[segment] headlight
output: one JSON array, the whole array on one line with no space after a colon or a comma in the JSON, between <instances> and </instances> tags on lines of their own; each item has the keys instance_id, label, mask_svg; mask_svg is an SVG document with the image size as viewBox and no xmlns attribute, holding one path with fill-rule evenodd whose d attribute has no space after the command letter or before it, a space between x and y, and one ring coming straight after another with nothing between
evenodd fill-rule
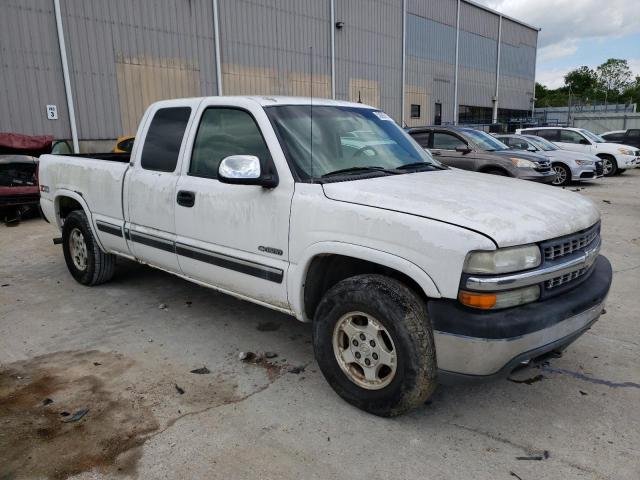
<instances>
[{"instance_id":1,"label":"headlight","mask_svg":"<svg viewBox=\"0 0 640 480\"><path fill-rule=\"evenodd\" d=\"M589 160L575 160L576 164L581 165L593 165L594 162Z\"/></svg>"},{"instance_id":2,"label":"headlight","mask_svg":"<svg viewBox=\"0 0 640 480\"><path fill-rule=\"evenodd\" d=\"M528 160L522 159L515 157L510 157L509 159L515 167L522 168L535 168L537 165L533 162Z\"/></svg>"},{"instance_id":3,"label":"headlight","mask_svg":"<svg viewBox=\"0 0 640 480\"><path fill-rule=\"evenodd\" d=\"M492 251L475 251L468 253L464 263L463 271L467 273L484 274L491 274L512 272L534 268L540 265L541 261L541 255L539 247L535 245L528 245L526 246L504 248Z\"/></svg>"},{"instance_id":4,"label":"headlight","mask_svg":"<svg viewBox=\"0 0 640 480\"><path fill-rule=\"evenodd\" d=\"M633 156L635 155L635 151L633 150L622 148L618 148L618 152L624 155L628 155Z\"/></svg>"},{"instance_id":5,"label":"headlight","mask_svg":"<svg viewBox=\"0 0 640 480\"><path fill-rule=\"evenodd\" d=\"M459 301L464 305L474 308L486 310L502 309L536 301L540 295L540 289L538 285L535 285L527 287L513 290L494 293L480 293L476 292L460 291L458 297Z\"/></svg>"}]
</instances>

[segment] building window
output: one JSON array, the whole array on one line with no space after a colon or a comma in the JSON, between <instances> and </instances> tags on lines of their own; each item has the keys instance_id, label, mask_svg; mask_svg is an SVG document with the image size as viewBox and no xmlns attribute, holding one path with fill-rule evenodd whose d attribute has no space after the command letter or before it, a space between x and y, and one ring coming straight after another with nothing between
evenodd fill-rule
<instances>
[{"instance_id":1,"label":"building window","mask_svg":"<svg viewBox=\"0 0 640 480\"><path fill-rule=\"evenodd\" d=\"M410 113L410 118L420 118L421 116L421 105L419 104L411 104Z\"/></svg>"},{"instance_id":2,"label":"building window","mask_svg":"<svg viewBox=\"0 0 640 480\"><path fill-rule=\"evenodd\" d=\"M488 107L482 107L459 105L459 115L458 122L461 124L490 124L492 120L492 108Z\"/></svg>"}]
</instances>

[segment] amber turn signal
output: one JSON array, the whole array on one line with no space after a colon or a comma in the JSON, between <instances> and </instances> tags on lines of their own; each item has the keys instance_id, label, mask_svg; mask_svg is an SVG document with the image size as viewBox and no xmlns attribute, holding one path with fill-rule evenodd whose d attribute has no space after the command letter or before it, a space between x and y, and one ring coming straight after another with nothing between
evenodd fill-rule
<instances>
[{"instance_id":1,"label":"amber turn signal","mask_svg":"<svg viewBox=\"0 0 640 480\"><path fill-rule=\"evenodd\" d=\"M496 303L497 299L496 294L492 293L479 293L463 291L459 291L459 301L464 305L475 308L482 309L490 309L494 307Z\"/></svg>"}]
</instances>

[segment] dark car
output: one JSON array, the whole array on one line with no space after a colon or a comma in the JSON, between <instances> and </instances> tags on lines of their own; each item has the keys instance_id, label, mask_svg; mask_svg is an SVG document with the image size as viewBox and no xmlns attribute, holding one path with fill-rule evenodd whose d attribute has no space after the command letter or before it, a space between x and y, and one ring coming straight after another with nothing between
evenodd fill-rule
<instances>
[{"instance_id":1,"label":"dark car","mask_svg":"<svg viewBox=\"0 0 640 480\"><path fill-rule=\"evenodd\" d=\"M25 155L0 155L0 221L9 220L19 217L25 212L29 210L37 210L39 205L38 166L38 160L33 157Z\"/></svg>"},{"instance_id":2,"label":"dark car","mask_svg":"<svg viewBox=\"0 0 640 480\"><path fill-rule=\"evenodd\" d=\"M638 148L640 148L640 129L636 128L631 129L614 131L604 133L599 135L608 142L631 146Z\"/></svg>"},{"instance_id":3,"label":"dark car","mask_svg":"<svg viewBox=\"0 0 640 480\"><path fill-rule=\"evenodd\" d=\"M432 126L411 128L407 132L424 148L429 150L434 157L444 164L452 167L479 172L513 177L545 183L552 183L556 175L552 168L549 160L543 156L529 152L515 151L487 133L466 127L453 127Z\"/></svg>"}]
</instances>

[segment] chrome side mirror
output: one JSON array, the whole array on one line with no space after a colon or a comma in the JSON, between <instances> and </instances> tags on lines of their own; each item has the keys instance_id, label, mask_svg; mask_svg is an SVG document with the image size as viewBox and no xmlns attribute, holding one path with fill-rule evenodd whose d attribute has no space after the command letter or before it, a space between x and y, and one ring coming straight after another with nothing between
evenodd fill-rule
<instances>
[{"instance_id":1,"label":"chrome side mirror","mask_svg":"<svg viewBox=\"0 0 640 480\"><path fill-rule=\"evenodd\" d=\"M277 185L278 180L276 175L266 174L262 172L260 161L258 157L251 155L231 155L221 160L218 169L218 180L223 183L251 185L259 185L268 188L273 188Z\"/></svg>"}]
</instances>

